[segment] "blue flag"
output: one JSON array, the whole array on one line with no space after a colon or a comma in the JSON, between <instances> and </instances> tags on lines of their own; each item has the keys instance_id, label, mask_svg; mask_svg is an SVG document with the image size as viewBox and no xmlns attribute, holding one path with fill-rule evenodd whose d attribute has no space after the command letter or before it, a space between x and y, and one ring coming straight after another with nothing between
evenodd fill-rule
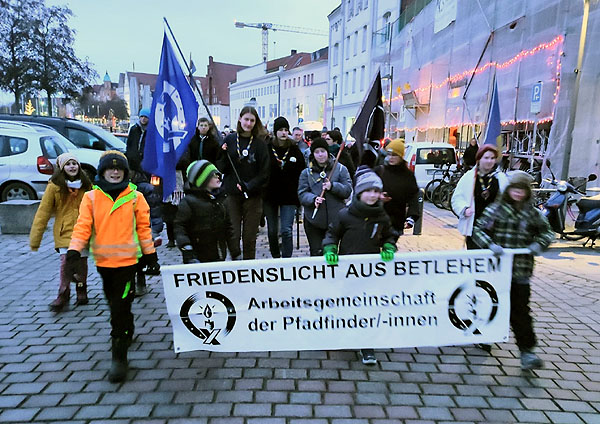
<instances>
[{"instance_id":1,"label":"blue flag","mask_svg":"<svg viewBox=\"0 0 600 424\"><path fill-rule=\"evenodd\" d=\"M176 57L166 34L164 34L160 64L160 69L155 88L147 130L142 167L146 172L161 177L163 186L163 201L176 189L176 164L186 150L195 130L198 117L198 103Z\"/></svg>"},{"instance_id":2,"label":"blue flag","mask_svg":"<svg viewBox=\"0 0 600 424\"><path fill-rule=\"evenodd\" d=\"M497 83L495 75L494 77L492 95L489 108L486 129L483 144L488 144L496 146L501 153L501 145L499 146L498 138L501 134L501 122Z\"/></svg>"}]
</instances>

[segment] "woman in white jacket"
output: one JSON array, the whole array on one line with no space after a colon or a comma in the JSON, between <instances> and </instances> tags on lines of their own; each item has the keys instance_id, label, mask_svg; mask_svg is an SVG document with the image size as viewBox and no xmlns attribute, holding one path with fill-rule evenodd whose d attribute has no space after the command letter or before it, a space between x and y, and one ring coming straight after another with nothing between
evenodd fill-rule
<instances>
[{"instance_id":1,"label":"woman in white jacket","mask_svg":"<svg viewBox=\"0 0 600 424\"><path fill-rule=\"evenodd\" d=\"M500 154L495 146L487 144L479 148L476 157L476 166L464 174L458 183L451 200L453 212L459 217L458 229L460 233L466 236L466 243L467 249L480 249L471 239L474 222L488 205L494 202L498 195L501 195L508 184L508 180L505 174L496 170L496 165Z\"/></svg>"}]
</instances>

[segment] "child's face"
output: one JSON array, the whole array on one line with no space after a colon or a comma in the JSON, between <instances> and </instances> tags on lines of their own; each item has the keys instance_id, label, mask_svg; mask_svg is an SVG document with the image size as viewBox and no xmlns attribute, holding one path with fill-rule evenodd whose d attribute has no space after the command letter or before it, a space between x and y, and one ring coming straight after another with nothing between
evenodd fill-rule
<instances>
[{"instance_id":1,"label":"child's face","mask_svg":"<svg viewBox=\"0 0 600 424\"><path fill-rule=\"evenodd\" d=\"M359 200L364 203L368 205L373 205L380 199L381 191L378 189L370 189L364 191L359 194Z\"/></svg>"},{"instance_id":2,"label":"child's face","mask_svg":"<svg viewBox=\"0 0 600 424\"><path fill-rule=\"evenodd\" d=\"M205 135L208 133L209 129L209 123L207 122L201 121L203 122L199 122L197 127L199 132L201 135Z\"/></svg>"},{"instance_id":3,"label":"child's face","mask_svg":"<svg viewBox=\"0 0 600 424\"><path fill-rule=\"evenodd\" d=\"M392 165L397 165L401 163L402 158L394 153L389 153L388 156L389 164Z\"/></svg>"},{"instance_id":4,"label":"child's face","mask_svg":"<svg viewBox=\"0 0 600 424\"><path fill-rule=\"evenodd\" d=\"M511 199L512 200L517 203L521 202L525 200L527 196L527 194L526 190L521 188L512 187L508 189L508 195Z\"/></svg>"},{"instance_id":5,"label":"child's face","mask_svg":"<svg viewBox=\"0 0 600 424\"><path fill-rule=\"evenodd\" d=\"M67 161L68 162L64 165L63 169L66 175L71 178L76 177L79 171L79 166L76 160L71 159Z\"/></svg>"},{"instance_id":6,"label":"child's face","mask_svg":"<svg viewBox=\"0 0 600 424\"><path fill-rule=\"evenodd\" d=\"M221 178L221 174L215 173L209 180L207 183L206 187L209 191L220 188L222 184Z\"/></svg>"},{"instance_id":7,"label":"child's face","mask_svg":"<svg viewBox=\"0 0 600 424\"><path fill-rule=\"evenodd\" d=\"M248 112L241 116L239 119L240 124L244 132L251 132L254 127L256 120L255 116L251 113Z\"/></svg>"},{"instance_id":8,"label":"child's face","mask_svg":"<svg viewBox=\"0 0 600 424\"><path fill-rule=\"evenodd\" d=\"M276 136L278 140L283 142L287 140L288 140L289 132L290 131L286 128L282 128L276 132Z\"/></svg>"},{"instance_id":9,"label":"child's face","mask_svg":"<svg viewBox=\"0 0 600 424\"><path fill-rule=\"evenodd\" d=\"M328 151L326 149L322 148L318 147L320 148L315 149L313 153L313 155L315 159L320 165L324 164L328 161L329 155Z\"/></svg>"},{"instance_id":10,"label":"child's face","mask_svg":"<svg viewBox=\"0 0 600 424\"><path fill-rule=\"evenodd\" d=\"M103 174L103 178L110 183L120 183L124 180L125 171L121 169L113 168L109 168L105 170Z\"/></svg>"},{"instance_id":11,"label":"child's face","mask_svg":"<svg viewBox=\"0 0 600 424\"><path fill-rule=\"evenodd\" d=\"M488 173L493 169L496 164L496 156L494 152L488 151L484 153L479 162L479 168L484 174Z\"/></svg>"}]
</instances>

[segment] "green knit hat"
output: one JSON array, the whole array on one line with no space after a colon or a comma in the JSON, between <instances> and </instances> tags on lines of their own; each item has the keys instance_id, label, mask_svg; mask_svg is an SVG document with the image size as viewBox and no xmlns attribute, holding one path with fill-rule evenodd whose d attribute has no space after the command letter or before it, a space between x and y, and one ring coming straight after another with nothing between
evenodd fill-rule
<instances>
[{"instance_id":1,"label":"green knit hat","mask_svg":"<svg viewBox=\"0 0 600 424\"><path fill-rule=\"evenodd\" d=\"M187 169L186 172L189 184L198 188L202 188L215 174L220 174L217 168L210 162L206 160L198 160L200 161L195 161L190 164Z\"/></svg>"}]
</instances>

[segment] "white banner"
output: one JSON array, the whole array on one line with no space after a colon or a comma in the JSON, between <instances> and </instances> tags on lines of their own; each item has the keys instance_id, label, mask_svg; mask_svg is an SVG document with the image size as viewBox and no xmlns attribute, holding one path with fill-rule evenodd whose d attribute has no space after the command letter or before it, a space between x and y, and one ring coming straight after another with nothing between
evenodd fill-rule
<instances>
[{"instance_id":1,"label":"white banner","mask_svg":"<svg viewBox=\"0 0 600 424\"><path fill-rule=\"evenodd\" d=\"M492 256L489 250L397 253L391 262L383 263L378 255L356 255L340 256L339 265L327 265L322 257L258 260L167 266L161 268L168 312L173 326L175 352L202 350L231 352L297 350L322 350L360 348L384 348L451 345L508 341L512 253L509 249L500 259Z\"/></svg>"},{"instance_id":2,"label":"white banner","mask_svg":"<svg viewBox=\"0 0 600 424\"><path fill-rule=\"evenodd\" d=\"M456 20L457 12L457 0L436 0L436 5L434 21L434 34L442 30L448 26L452 22Z\"/></svg>"}]
</instances>

